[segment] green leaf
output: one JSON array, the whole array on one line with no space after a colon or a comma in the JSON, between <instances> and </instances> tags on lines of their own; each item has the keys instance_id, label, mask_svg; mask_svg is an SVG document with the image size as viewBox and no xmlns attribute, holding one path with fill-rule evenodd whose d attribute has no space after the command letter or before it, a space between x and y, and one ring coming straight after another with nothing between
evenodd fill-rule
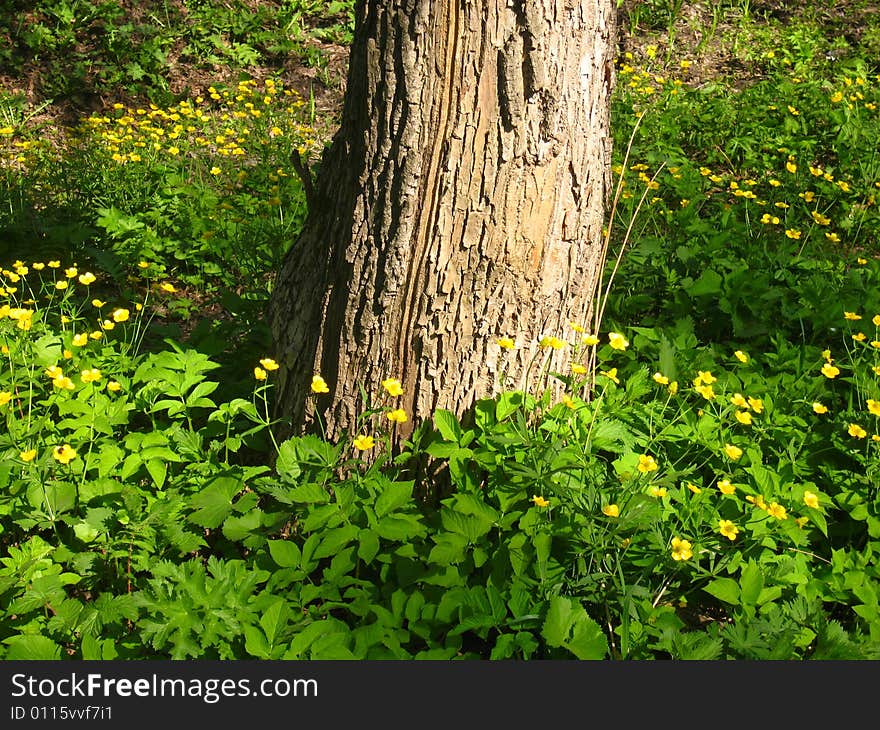
<instances>
[{"instance_id":1,"label":"green leaf","mask_svg":"<svg viewBox=\"0 0 880 730\"><path fill-rule=\"evenodd\" d=\"M245 644L245 650L252 656L262 659L271 659L272 657L268 642L262 631L258 627L251 625L244 626Z\"/></svg>"},{"instance_id":2,"label":"green leaf","mask_svg":"<svg viewBox=\"0 0 880 730\"><path fill-rule=\"evenodd\" d=\"M375 509L377 517L382 517L394 511L412 500L413 481L408 481L404 482L387 482L378 498L376 502Z\"/></svg>"},{"instance_id":3,"label":"green leaf","mask_svg":"<svg viewBox=\"0 0 880 730\"><path fill-rule=\"evenodd\" d=\"M475 542L492 528L493 522L480 515L463 514L447 507L441 511L441 521L444 528L449 531L463 536L471 543Z\"/></svg>"},{"instance_id":4,"label":"green leaf","mask_svg":"<svg viewBox=\"0 0 880 730\"><path fill-rule=\"evenodd\" d=\"M331 556L336 554L358 536L360 530L356 525L348 524L337 528L328 530L324 532L320 543L314 552L313 557L319 559Z\"/></svg>"},{"instance_id":5,"label":"green leaf","mask_svg":"<svg viewBox=\"0 0 880 730\"><path fill-rule=\"evenodd\" d=\"M223 522L222 532L225 537L234 542L240 542L251 536L260 529L263 512L260 510L254 510L241 516L230 516Z\"/></svg>"},{"instance_id":6,"label":"green leaf","mask_svg":"<svg viewBox=\"0 0 880 730\"><path fill-rule=\"evenodd\" d=\"M428 557L428 562L443 565L447 565L459 563L464 559L466 550L468 543L468 539L462 535L451 533L442 533L433 537L436 544L432 549Z\"/></svg>"},{"instance_id":7,"label":"green leaf","mask_svg":"<svg viewBox=\"0 0 880 730\"><path fill-rule=\"evenodd\" d=\"M366 563L370 563L379 551L379 539L375 532L365 528L360 531L358 536L359 542L358 553L358 557Z\"/></svg>"},{"instance_id":8,"label":"green leaf","mask_svg":"<svg viewBox=\"0 0 880 730\"><path fill-rule=\"evenodd\" d=\"M287 495L291 501L295 503L312 504L318 503L321 504L328 502L330 498L329 492L325 488L318 484L314 483L309 483L297 487L287 492Z\"/></svg>"},{"instance_id":9,"label":"green leaf","mask_svg":"<svg viewBox=\"0 0 880 730\"><path fill-rule=\"evenodd\" d=\"M165 461L158 459L151 459L145 462L145 466L153 481L157 489L162 489L167 475L167 464Z\"/></svg>"},{"instance_id":10,"label":"green leaf","mask_svg":"<svg viewBox=\"0 0 880 730\"><path fill-rule=\"evenodd\" d=\"M286 568L294 568L299 567L301 556L301 551L297 544L288 540L268 540L268 546L269 552L273 560L279 567Z\"/></svg>"},{"instance_id":11,"label":"green leaf","mask_svg":"<svg viewBox=\"0 0 880 730\"><path fill-rule=\"evenodd\" d=\"M522 392L506 392L498 395L495 411L495 419L499 422L503 421L518 410L523 406L524 398Z\"/></svg>"},{"instance_id":12,"label":"green leaf","mask_svg":"<svg viewBox=\"0 0 880 730\"><path fill-rule=\"evenodd\" d=\"M730 578L717 578L708 584L704 589L706 592L724 602L737 606L740 602L740 588L738 583L734 580Z\"/></svg>"},{"instance_id":13,"label":"green leaf","mask_svg":"<svg viewBox=\"0 0 880 730\"><path fill-rule=\"evenodd\" d=\"M590 617L580 603L575 603L566 597L555 596L551 600L541 633L549 646L566 648L580 660L603 660L608 652L608 644L601 627Z\"/></svg>"},{"instance_id":14,"label":"green leaf","mask_svg":"<svg viewBox=\"0 0 880 730\"><path fill-rule=\"evenodd\" d=\"M716 295L720 294L722 290L721 286L723 282L723 278L713 268L706 268L698 279L693 284L683 287L690 297Z\"/></svg>"},{"instance_id":15,"label":"green leaf","mask_svg":"<svg viewBox=\"0 0 880 730\"><path fill-rule=\"evenodd\" d=\"M188 516L189 521L206 528L215 528L221 525L232 509L232 499L243 487L242 483L234 477L221 475L216 477L203 489L190 500L192 506L198 509Z\"/></svg>"},{"instance_id":16,"label":"green leaf","mask_svg":"<svg viewBox=\"0 0 880 730\"><path fill-rule=\"evenodd\" d=\"M278 598L264 613L260 620L260 624L268 640L270 645L274 645L287 625L291 614L290 607L283 598Z\"/></svg>"},{"instance_id":17,"label":"green leaf","mask_svg":"<svg viewBox=\"0 0 880 730\"><path fill-rule=\"evenodd\" d=\"M426 532L426 528L417 517L410 515L388 515L381 519L374 528L376 533L382 538L393 541L405 541L424 536Z\"/></svg>"},{"instance_id":18,"label":"green leaf","mask_svg":"<svg viewBox=\"0 0 880 730\"><path fill-rule=\"evenodd\" d=\"M61 647L50 639L41 635L25 635L21 634L4 639L3 643L7 644L9 648L5 657L6 660L59 660L61 656Z\"/></svg>"},{"instance_id":19,"label":"green leaf","mask_svg":"<svg viewBox=\"0 0 880 730\"><path fill-rule=\"evenodd\" d=\"M748 565L743 569L740 578L740 600L743 605L749 606L756 605L764 583L764 578L760 567L756 562L750 561Z\"/></svg>"},{"instance_id":20,"label":"green leaf","mask_svg":"<svg viewBox=\"0 0 880 730\"><path fill-rule=\"evenodd\" d=\"M446 409L437 409L434 414L433 418L435 425L445 441L459 443L462 433L460 425L454 414Z\"/></svg>"}]
</instances>

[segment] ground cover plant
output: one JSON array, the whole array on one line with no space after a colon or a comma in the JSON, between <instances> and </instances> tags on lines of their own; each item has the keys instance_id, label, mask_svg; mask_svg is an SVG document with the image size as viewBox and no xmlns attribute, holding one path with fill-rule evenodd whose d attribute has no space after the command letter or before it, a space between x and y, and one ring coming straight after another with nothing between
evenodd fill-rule
<instances>
[{"instance_id":1,"label":"ground cover plant","mask_svg":"<svg viewBox=\"0 0 880 730\"><path fill-rule=\"evenodd\" d=\"M814 15L797 16L783 34L751 4L706 4L702 24L723 40L733 27L752 76L737 87L719 71L706 83L679 4L648 3L622 20L630 42L622 48L614 104L617 193L608 226L608 264L594 322L573 322L565 332L533 332L545 354L558 347L572 350L570 372L551 372L539 357L544 386L534 393L516 390L519 373L505 372L498 397L479 401L462 417L440 410L397 449L389 436L411 416L398 407L401 372L364 386L367 412L356 431L333 443L314 433L276 438L272 405L276 357L257 324L276 262L301 222L302 181L288 162L294 149L304 157L321 145L308 100L271 75L213 84L167 103L122 104L84 114L61 145L41 144L22 104L0 132L3 207L10 243L0 270L0 543L0 656L7 659L263 658L876 659L880 654L880 602L876 556L880 548L880 316L876 150L880 73L865 50L877 31L867 24L862 45L827 38ZM30 231L40 205L50 201L52 230ZM500 332L495 342L501 357L524 344ZM317 372L311 389L317 395L327 387ZM233 289L244 274L251 290Z\"/></svg>"}]
</instances>

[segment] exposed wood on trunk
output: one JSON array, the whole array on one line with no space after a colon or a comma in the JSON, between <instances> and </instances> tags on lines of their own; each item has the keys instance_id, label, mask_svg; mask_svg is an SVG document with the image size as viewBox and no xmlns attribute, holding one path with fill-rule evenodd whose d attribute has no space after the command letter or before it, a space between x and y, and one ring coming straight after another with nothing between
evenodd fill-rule
<instances>
[{"instance_id":1,"label":"exposed wood on trunk","mask_svg":"<svg viewBox=\"0 0 880 730\"><path fill-rule=\"evenodd\" d=\"M378 399L382 380L393 375L404 383L404 395L392 402L415 419L429 416L438 406L460 413L478 399L496 391L501 372L524 373L542 335L569 336L569 321L589 322L597 271L604 206L609 184L608 100L612 78L613 9L610 0L442 0L367 0L359 2L342 125L318 170L314 205L302 234L278 274L270 315L281 371L280 407L297 425L319 413L330 435L353 429L364 408L359 386ZM308 388L315 372L325 377L331 392L314 400ZM512 354L494 344L497 336L515 337L520 348ZM552 367L566 367L568 352L554 350Z\"/></svg>"}]
</instances>

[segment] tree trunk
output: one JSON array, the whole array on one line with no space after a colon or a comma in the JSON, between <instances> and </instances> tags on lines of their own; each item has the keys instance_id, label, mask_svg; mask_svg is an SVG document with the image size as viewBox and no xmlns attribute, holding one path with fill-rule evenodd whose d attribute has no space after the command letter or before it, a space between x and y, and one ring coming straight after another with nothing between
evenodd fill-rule
<instances>
[{"instance_id":1,"label":"tree trunk","mask_svg":"<svg viewBox=\"0 0 880 730\"><path fill-rule=\"evenodd\" d=\"M280 364L278 406L296 429L319 414L330 437L356 430L356 418L365 410L360 387L377 400L384 378L399 377L405 393L393 402L411 418L399 432L406 436L413 422L443 407L459 414L497 389L500 371L524 373L543 335L569 336L569 321L589 322L599 270L604 207L610 183L609 97L613 80L614 13L612 0L359 0L341 127L321 161L305 228L283 263L273 293L269 315ZM309 390L314 373L324 376L330 392L316 398ZM496 346L498 336L514 337L519 348L511 353ZM552 368L566 367L567 351L551 351Z\"/></svg>"}]
</instances>

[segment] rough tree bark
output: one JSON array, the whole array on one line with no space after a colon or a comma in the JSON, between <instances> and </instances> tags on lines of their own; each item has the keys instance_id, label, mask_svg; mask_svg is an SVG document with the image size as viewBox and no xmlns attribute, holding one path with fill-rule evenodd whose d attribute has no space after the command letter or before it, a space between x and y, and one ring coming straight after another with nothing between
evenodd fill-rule
<instances>
[{"instance_id":1,"label":"rough tree bark","mask_svg":"<svg viewBox=\"0 0 880 730\"><path fill-rule=\"evenodd\" d=\"M305 227L278 274L270 306L270 321L280 364L279 407L296 429L319 412L331 437L353 429L363 407L359 385L375 395L385 377L399 377L405 392L395 403L411 416L405 428L441 407L459 413L496 390L500 370L524 371L543 335L567 336L569 321L589 322L600 260L604 205L610 182L609 96L613 80L614 9L612 0L359 0L341 127L322 158ZM310 392L311 377L320 372L331 391L315 400ZM515 337L520 348L511 354L494 344L499 336ZM552 352L554 368L565 367L566 351Z\"/></svg>"}]
</instances>

